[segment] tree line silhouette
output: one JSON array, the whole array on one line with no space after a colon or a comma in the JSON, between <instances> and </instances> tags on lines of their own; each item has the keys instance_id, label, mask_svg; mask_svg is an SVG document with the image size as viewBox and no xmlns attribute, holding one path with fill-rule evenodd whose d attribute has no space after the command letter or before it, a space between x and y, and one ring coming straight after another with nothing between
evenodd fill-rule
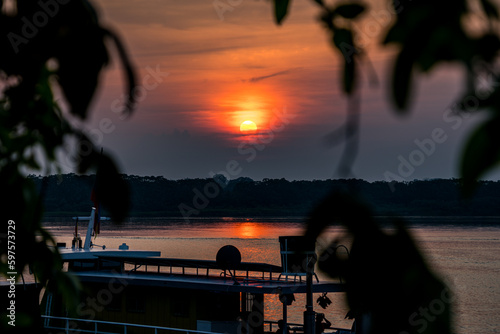
<instances>
[{"instance_id":1,"label":"tree line silhouette","mask_svg":"<svg viewBox=\"0 0 500 334\"><path fill-rule=\"evenodd\" d=\"M459 179L436 179L389 183L385 181L370 182L359 179L341 179L302 181L291 181L284 179L266 179L255 181L247 177L243 177L230 181L218 178L217 184L213 179L190 179L170 180L160 176L121 175L129 187L131 194L131 207L130 216L141 217L182 217L180 205L194 208L196 201L206 201L205 205L190 217L204 217L225 216L240 217L285 216L304 217L308 215L318 202L334 189L357 189L377 215L424 216L500 216L500 181L479 181L475 197L464 199L461 196ZM88 214L92 203L90 196L95 179L94 175L65 174L48 176L30 176L40 190L45 182L44 198L45 216L70 216L76 214ZM208 183L219 188L216 196L203 196L203 189Z\"/></svg>"}]
</instances>

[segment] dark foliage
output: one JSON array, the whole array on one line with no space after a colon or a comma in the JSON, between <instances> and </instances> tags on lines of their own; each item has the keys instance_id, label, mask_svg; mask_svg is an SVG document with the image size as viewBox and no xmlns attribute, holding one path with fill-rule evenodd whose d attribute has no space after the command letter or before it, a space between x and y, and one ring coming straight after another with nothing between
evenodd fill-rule
<instances>
[{"instance_id":1,"label":"dark foliage","mask_svg":"<svg viewBox=\"0 0 500 334\"><path fill-rule=\"evenodd\" d=\"M349 258L344 257L335 252L331 252L341 240L335 240L319 258L318 267L332 277L343 277L346 282L346 294L351 316L356 319L358 330L364 333L437 333L444 334L451 333L451 292L429 269L404 225L403 221L396 219L382 221L385 226L393 227L393 231L389 232L381 228L379 220L374 217L374 212L357 196L345 191L335 191L318 205L309 217L306 237L314 241L329 224L345 226L352 238ZM439 304L439 312L434 313L423 322L422 310L426 310Z\"/></svg>"},{"instance_id":2,"label":"dark foliage","mask_svg":"<svg viewBox=\"0 0 500 334\"><path fill-rule=\"evenodd\" d=\"M104 154L99 154L91 140L82 133L79 124L87 118L90 103L98 87L101 71L111 60L110 46L114 46L123 65L128 99L124 113L130 114L135 101L133 91L135 86L134 71L119 39L115 33L100 24L99 15L87 0L55 1L37 1L19 0L10 2L11 11L3 11L3 1L0 1L0 29L2 38L0 42L0 76L1 86L0 111L0 188L3 194L0 218L2 229L0 241L0 271L4 276L8 272L16 272L18 277L28 266L43 285L51 278L54 282L53 287L57 287L65 296L69 306L76 291L76 284L71 277L61 271L61 260L57 252L49 248L55 241L42 227L44 182L38 190L32 179L26 178L25 170L34 170L46 173L58 168L56 154L65 150L65 145L70 139L76 142L77 152L64 152L74 156L79 172L95 171L102 176L97 180L99 196L116 219L122 219L126 214L127 207L120 204L128 201L126 185L120 177L112 159ZM7 245L12 246L12 239L5 234L9 220L15 223L15 260L9 260ZM62 92L63 102L55 102L54 88ZM20 331L30 324L20 323L16 329ZM22 319L22 309L18 315Z\"/></svg>"},{"instance_id":3,"label":"dark foliage","mask_svg":"<svg viewBox=\"0 0 500 334\"><path fill-rule=\"evenodd\" d=\"M482 185L478 180L500 163L499 135L500 131L500 93L498 63L500 44L498 25L500 17L498 5L489 0L476 0L477 6L470 5L475 1L462 0L432 1L393 0L388 11L391 15L391 25L382 40L383 46L392 45L397 47L390 85L390 96L398 114L408 114L414 92L413 83L419 75L430 72L443 63L450 62L461 65L467 72L464 82L466 89L463 95L456 103L461 111L471 113L487 110L490 114L475 130L466 143L460 163L461 180L460 185L462 194L471 196L478 185ZM451 333L449 303L437 317L428 318L423 326L414 326L412 314L440 298L444 286L429 270L421 258L402 222L398 222L396 235L387 235L374 222L374 213L354 194L367 193L353 187L342 193L336 190L319 205L310 218L308 235L315 239L328 224L343 224L348 228L353 239L352 256L348 261L335 261L322 266L324 271L335 277L337 265L345 268L347 277L347 298L362 333ZM362 1L335 1L313 0L321 9L321 22L332 37L334 49L340 53L344 69L341 82L348 101L346 123L328 137L332 144L346 144L339 168L340 175L350 176L351 166L357 154L360 116L359 96L361 92L359 76L360 64L368 62L368 57L356 42L356 21L368 6ZM276 6L275 17L279 23L286 18L288 1L274 0ZM436 200L430 193L425 197L415 199L415 205L425 204L437 209ZM381 243L386 255L392 250L391 256L384 258L374 256L373 247ZM457 213L463 203L456 200L457 195L445 198L445 204L458 207ZM472 32L466 20L482 21L484 27ZM478 82L493 79L486 92L480 89ZM372 203L377 201L368 195ZM397 185L404 189L406 185Z\"/></svg>"}]
</instances>

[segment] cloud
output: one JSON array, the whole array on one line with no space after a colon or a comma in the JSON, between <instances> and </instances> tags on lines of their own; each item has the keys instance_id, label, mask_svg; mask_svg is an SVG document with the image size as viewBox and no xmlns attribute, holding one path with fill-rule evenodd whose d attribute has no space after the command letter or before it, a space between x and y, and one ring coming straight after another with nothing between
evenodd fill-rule
<instances>
[{"instance_id":1,"label":"cloud","mask_svg":"<svg viewBox=\"0 0 500 334\"><path fill-rule=\"evenodd\" d=\"M294 68L278 72L263 76L255 77L250 78L248 81L251 82L258 82L272 77L276 77L276 76L288 74L297 70L301 69L299 66L298 68Z\"/></svg>"}]
</instances>

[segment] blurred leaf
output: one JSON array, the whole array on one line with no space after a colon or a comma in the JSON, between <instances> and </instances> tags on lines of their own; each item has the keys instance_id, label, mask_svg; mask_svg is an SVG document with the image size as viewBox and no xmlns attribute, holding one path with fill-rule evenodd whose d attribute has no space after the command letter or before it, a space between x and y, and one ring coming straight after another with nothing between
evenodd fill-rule
<instances>
[{"instance_id":1,"label":"blurred leaf","mask_svg":"<svg viewBox=\"0 0 500 334\"><path fill-rule=\"evenodd\" d=\"M78 284L72 276L62 272L62 262L57 250L53 252L49 245L54 246L55 241L42 226L44 185L39 190L21 171L28 167L42 173L54 167L55 154L63 145L66 136L80 137L79 154L79 168L82 172L96 167L101 176L103 205L109 207L114 219L121 220L126 215L129 204L129 192L126 184L121 178L112 160L108 156L100 159L91 140L82 134L69 123L54 100L53 81L56 75L62 93L68 102L71 113L83 119L87 117L89 106L98 86L100 73L109 60L105 40L108 36L114 42L125 73L126 87L128 94L125 112L130 113L134 105L135 76L131 62L118 36L100 26L97 14L90 2L86 0L76 0L42 9L50 10L44 14L40 7L40 3L35 1L13 1L12 5L17 6L17 16L8 16L0 12L0 29L4 38L0 40L0 97L0 187L7 196L2 202L6 210L1 210L2 221L14 220L16 224L16 265L19 273L29 266L43 285L49 280L57 290L61 291L70 310L78 299ZM4 249L0 249L0 268L4 273L6 268ZM57 63L57 70L47 71L47 63L50 59ZM22 313L20 309L18 325L22 325ZM45 23L43 15L51 17ZM41 167L38 161L47 161Z\"/></svg>"},{"instance_id":2,"label":"blurred leaf","mask_svg":"<svg viewBox=\"0 0 500 334\"><path fill-rule=\"evenodd\" d=\"M394 10L397 14L397 18L389 29L383 41L383 44L395 43L406 46L410 43L416 43L422 35L429 35L422 32L428 30L434 19L433 13L434 13L432 5L427 4L413 3L406 1L402 3L398 0L394 0Z\"/></svg>"},{"instance_id":3,"label":"blurred leaf","mask_svg":"<svg viewBox=\"0 0 500 334\"><path fill-rule=\"evenodd\" d=\"M351 3L347 4L342 4L338 6L334 9L334 15L338 15L348 19L353 19L355 18L365 11L365 6L359 3Z\"/></svg>"},{"instance_id":4,"label":"blurred leaf","mask_svg":"<svg viewBox=\"0 0 500 334\"><path fill-rule=\"evenodd\" d=\"M332 11L328 10L324 10L321 14L319 18L320 21L325 24L326 28L331 31L333 32L336 29L333 23L333 15Z\"/></svg>"},{"instance_id":5,"label":"blurred leaf","mask_svg":"<svg viewBox=\"0 0 500 334\"><path fill-rule=\"evenodd\" d=\"M486 80L481 88L486 90L489 95L485 98L478 100L478 109L489 109L493 111L497 114L500 114L500 76L490 73L488 79L488 76L482 80ZM462 110L467 110L467 105L463 102L469 100L470 96L474 96L475 92L470 90L462 97L460 105ZM475 85L471 87L475 90ZM487 81L491 79L491 82Z\"/></svg>"},{"instance_id":6,"label":"blurred leaf","mask_svg":"<svg viewBox=\"0 0 500 334\"><path fill-rule=\"evenodd\" d=\"M344 65L343 86L345 92L349 95L353 92L355 85L356 80L355 74L356 76L355 69L355 61L353 60L349 62L346 61Z\"/></svg>"},{"instance_id":7,"label":"blurred leaf","mask_svg":"<svg viewBox=\"0 0 500 334\"><path fill-rule=\"evenodd\" d=\"M290 0L274 0L274 9L275 19L277 23L277 24L281 24L283 20L286 16L288 11Z\"/></svg>"},{"instance_id":8,"label":"blurred leaf","mask_svg":"<svg viewBox=\"0 0 500 334\"><path fill-rule=\"evenodd\" d=\"M404 41L406 33L398 26L398 22L397 22L391 27L390 27L385 36L382 42L382 44L386 45L392 43L401 43Z\"/></svg>"},{"instance_id":9,"label":"blurred leaf","mask_svg":"<svg viewBox=\"0 0 500 334\"><path fill-rule=\"evenodd\" d=\"M78 136L77 149L77 153L76 160L78 164L78 173L82 174L87 172L90 168L96 166L98 155L93 144L89 138L85 135L83 133L79 133Z\"/></svg>"},{"instance_id":10,"label":"blurred leaf","mask_svg":"<svg viewBox=\"0 0 500 334\"><path fill-rule=\"evenodd\" d=\"M477 48L478 52L483 60L489 63L494 61L498 54L500 50L500 39L498 35L492 33L488 33L478 39L477 44Z\"/></svg>"},{"instance_id":11,"label":"blurred leaf","mask_svg":"<svg viewBox=\"0 0 500 334\"><path fill-rule=\"evenodd\" d=\"M413 65L413 59L410 55L406 50L402 50L397 57L393 72L392 89L392 95L398 112L403 113L407 112L409 96L410 95L412 75Z\"/></svg>"},{"instance_id":12,"label":"blurred leaf","mask_svg":"<svg viewBox=\"0 0 500 334\"><path fill-rule=\"evenodd\" d=\"M333 30L333 40L334 44L342 53L346 59L350 59L346 56L345 51L347 47L354 48L353 35L351 30L343 28L338 28Z\"/></svg>"},{"instance_id":13,"label":"blurred leaf","mask_svg":"<svg viewBox=\"0 0 500 334\"><path fill-rule=\"evenodd\" d=\"M95 168L96 172L95 190L97 200L102 204L105 209L109 210L111 216L114 221L120 222L124 220L128 214L130 206L130 191L127 183L119 173L118 169L112 158L105 154L98 154L93 145L85 135L81 134L79 143L80 151L78 154L79 164L79 173L83 173Z\"/></svg>"},{"instance_id":14,"label":"blurred leaf","mask_svg":"<svg viewBox=\"0 0 500 334\"><path fill-rule=\"evenodd\" d=\"M61 87L71 107L71 113L78 116L82 119L86 118L88 108L98 85L100 72L107 63L108 59L107 51L103 41L104 33L101 29L91 29L75 34L66 40L65 47L61 49L58 55L59 66L58 75Z\"/></svg>"},{"instance_id":15,"label":"blurred leaf","mask_svg":"<svg viewBox=\"0 0 500 334\"><path fill-rule=\"evenodd\" d=\"M307 239L317 238L327 226L341 224L348 228L349 235L346 239L352 240L349 257L337 252L337 244L333 243L319 256L318 268L332 277L344 276L347 300L352 312L359 322L368 316L370 320L364 323L365 329L371 333L417 333L417 329L421 329L407 320L418 310L427 307L435 300L449 292L444 284L431 272L408 231L401 220L383 221L384 226L390 226L391 233L381 228L370 208L351 192L345 191L334 191L314 210L308 219L306 234ZM451 333L450 322L451 306L449 302L443 302L442 310L428 324L428 330L424 333L436 333L447 334Z\"/></svg>"},{"instance_id":16,"label":"blurred leaf","mask_svg":"<svg viewBox=\"0 0 500 334\"><path fill-rule=\"evenodd\" d=\"M481 0L481 3L484 10L488 17L496 19L499 19L500 17L499 12L497 6L488 0Z\"/></svg>"},{"instance_id":17,"label":"blurred leaf","mask_svg":"<svg viewBox=\"0 0 500 334\"><path fill-rule=\"evenodd\" d=\"M80 282L76 276L69 272L59 270L55 274L53 278L49 283L48 288L49 291L54 292L54 295L58 296L62 296L63 302L65 307L68 312L68 316L73 317L78 316L77 311L77 306L80 301L78 297L82 289Z\"/></svg>"},{"instance_id":18,"label":"blurred leaf","mask_svg":"<svg viewBox=\"0 0 500 334\"><path fill-rule=\"evenodd\" d=\"M102 154L98 157L95 189L97 198L110 213L113 220L117 222L122 222L127 217L130 207L130 191L127 183L119 173L114 161L109 156Z\"/></svg>"},{"instance_id":19,"label":"blurred leaf","mask_svg":"<svg viewBox=\"0 0 500 334\"><path fill-rule=\"evenodd\" d=\"M426 72L430 70L436 63L446 58L452 58L448 55L444 55L443 51L449 53L451 48L450 47L450 31L447 27L439 26L421 42L425 42L425 45L420 45L420 48L414 47L410 47L415 53L419 53L415 57L415 62L419 67L420 71Z\"/></svg>"},{"instance_id":20,"label":"blurred leaf","mask_svg":"<svg viewBox=\"0 0 500 334\"><path fill-rule=\"evenodd\" d=\"M488 120L481 124L473 131L468 140L463 151L460 168L460 173L463 180L463 191L466 196L471 196L476 186L476 181L488 171L500 163L500 115L496 115L496 117Z\"/></svg>"},{"instance_id":21,"label":"blurred leaf","mask_svg":"<svg viewBox=\"0 0 500 334\"><path fill-rule=\"evenodd\" d=\"M316 239L322 232L325 228L332 224L344 224L349 228L351 233L357 233L364 230L367 234L371 232L369 228L370 222L373 218L371 209L356 195L350 192L339 189L334 191L318 205L309 217L307 223L307 232L306 236L311 239ZM347 222L353 222L348 225Z\"/></svg>"},{"instance_id":22,"label":"blurred leaf","mask_svg":"<svg viewBox=\"0 0 500 334\"><path fill-rule=\"evenodd\" d=\"M24 161L25 165L33 170L39 170L40 168L40 167L35 158L34 154L29 155Z\"/></svg>"},{"instance_id":23,"label":"blurred leaf","mask_svg":"<svg viewBox=\"0 0 500 334\"><path fill-rule=\"evenodd\" d=\"M130 115L133 110L135 103L135 98L136 78L134 69L123 44L115 32L113 32L107 29L105 32L107 36L113 41L116 47L125 73L127 92L126 96L128 96L125 108L122 112L126 115Z\"/></svg>"},{"instance_id":24,"label":"blurred leaf","mask_svg":"<svg viewBox=\"0 0 500 334\"><path fill-rule=\"evenodd\" d=\"M333 33L333 43L337 49L341 52L344 59L344 69L342 79L342 85L343 89L348 95L352 93L354 89L356 76L355 69L355 61L354 57L358 54L358 51L354 45L352 30L341 28L334 28Z\"/></svg>"}]
</instances>

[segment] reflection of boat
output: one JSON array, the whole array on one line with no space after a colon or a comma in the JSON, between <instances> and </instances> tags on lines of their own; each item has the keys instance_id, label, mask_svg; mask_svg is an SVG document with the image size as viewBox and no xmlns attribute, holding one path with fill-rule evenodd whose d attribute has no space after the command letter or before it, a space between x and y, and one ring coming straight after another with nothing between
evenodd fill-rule
<instances>
[{"instance_id":1,"label":"reflection of boat","mask_svg":"<svg viewBox=\"0 0 500 334\"><path fill-rule=\"evenodd\" d=\"M214 261L160 257L160 252L131 250L123 243L118 250L92 245L90 241L95 216L93 208L87 229L87 238L82 248L79 241L73 242L73 247L60 249L63 260L80 281L83 287L75 316L69 318L61 297L49 294L44 295L41 305L44 327L56 333L70 328L84 332L134 332L141 333L173 331L212 333L258 334L270 331L265 324L264 304L266 295L278 295L283 304L283 321L287 323L287 309L294 299L294 294L306 294L308 304L304 314L305 324L290 324L284 327L297 332L314 333L314 315L312 299L312 292L340 292L344 289L340 283L313 281L313 273L305 268L315 261L314 250L297 255L293 248L301 243L300 237L280 237L282 260L282 266L250 262L241 262L241 254L234 246L222 246ZM79 237L75 230L75 241Z\"/></svg>"}]
</instances>

